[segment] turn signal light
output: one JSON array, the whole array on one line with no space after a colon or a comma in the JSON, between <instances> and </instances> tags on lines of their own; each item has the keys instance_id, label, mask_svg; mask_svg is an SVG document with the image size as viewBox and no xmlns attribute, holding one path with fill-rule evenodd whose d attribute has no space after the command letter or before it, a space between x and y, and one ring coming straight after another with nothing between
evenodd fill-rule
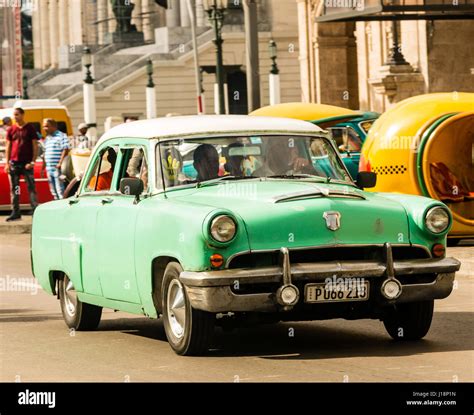
<instances>
[{"instance_id":1,"label":"turn signal light","mask_svg":"<svg viewBox=\"0 0 474 415\"><path fill-rule=\"evenodd\" d=\"M445 254L445 246L442 244L435 244L432 248L432 252L433 256L439 258L444 256Z\"/></svg>"},{"instance_id":2,"label":"turn signal light","mask_svg":"<svg viewBox=\"0 0 474 415\"><path fill-rule=\"evenodd\" d=\"M213 268L218 268L222 266L224 262L224 259L222 255L218 254L214 254L210 257L210 261Z\"/></svg>"},{"instance_id":3,"label":"turn signal light","mask_svg":"<svg viewBox=\"0 0 474 415\"><path fill-rule=\"evenodd\" d=\"M370 160L366 160L363 154L360 155L359 167L359 171L362 172L366 171L367 172L371 172L371 167Z\"/></svg>"}]
</instances>

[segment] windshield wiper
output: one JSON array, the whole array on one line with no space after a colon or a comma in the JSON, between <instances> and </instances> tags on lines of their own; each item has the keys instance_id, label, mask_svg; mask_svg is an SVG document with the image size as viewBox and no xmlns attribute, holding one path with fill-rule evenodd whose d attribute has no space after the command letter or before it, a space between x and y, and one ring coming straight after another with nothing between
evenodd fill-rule
<instances>
[{"instance_id":1,"label":"windshield wiper","mask_svg":"<svg viewBox=\"0 0 474 415\"><path fill-rule=\"evenodd\" d=\"M228 175L202 182L198 182L196 186L198 188L207 186L217 184L223 181L230 180L237 180L256 179L260 177L250 176L238 176Z\"/></svg>"}]
</instances>

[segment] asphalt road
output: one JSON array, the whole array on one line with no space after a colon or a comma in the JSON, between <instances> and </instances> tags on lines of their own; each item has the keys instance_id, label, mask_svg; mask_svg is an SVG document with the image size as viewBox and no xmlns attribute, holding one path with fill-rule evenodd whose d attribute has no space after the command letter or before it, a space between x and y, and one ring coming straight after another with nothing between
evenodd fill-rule
<instances>
[{"instance_id":1,"label":"asphalt road","mask_svg":"<svg viewBox=\"0 0 474 415\"><path fill-rule=\"evenodd\" d=\"M228 333L218 330L212 351L205 357L178 357L168 346L161 321L148 319L104 309L102 321L97 331L70 333L62 320L58 300L37 288L29 267L29 235L0 235L0 324L0 381L223 381L227 382L266 381L390 382L394 381L415 382L470 382L474 381L474 244L448 249L448 255L462 260L462 269L457 275L457 287L447 299L436 302L434 319L431 330L424 340L413 343L400 343L390 340L381 322L373 320L346 321L338 320L304 323L287 323L240 330ZM24 278L21 291L6 290L6 283L13 278Z\"/></svg>"}]
</instances>

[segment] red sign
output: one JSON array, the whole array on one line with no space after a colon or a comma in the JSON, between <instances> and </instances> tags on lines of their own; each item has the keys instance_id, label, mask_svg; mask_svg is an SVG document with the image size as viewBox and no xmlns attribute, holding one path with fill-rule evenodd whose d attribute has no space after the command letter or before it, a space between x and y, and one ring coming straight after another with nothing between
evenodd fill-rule
<instances>
[{"instance_id":1,"label":"red sign","mask_svg":"<svg viewBox=\"0 0 474 415\"><path fill-rule=\"evenodd\" d=\"M17 90L21 95L23 94L22 75L22 47L21 24L21 10L19 6L14 8L15 30L15 54L16 76L16 84Z\"/></svg>"}]
</instances>

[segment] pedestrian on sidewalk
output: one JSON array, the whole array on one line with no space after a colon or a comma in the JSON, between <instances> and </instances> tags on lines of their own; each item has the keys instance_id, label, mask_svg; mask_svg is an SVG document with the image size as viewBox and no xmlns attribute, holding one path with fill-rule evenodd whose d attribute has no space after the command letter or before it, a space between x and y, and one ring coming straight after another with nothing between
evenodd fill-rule
<instances>
[{"instance_id":1,"label":"pedestrian on sidewalk","mask_svg":"<svg viewBox=\"0 0 474 415\"><path fill-rule=\"evenodd\" d=\"M10 117L7 116L2 119L2 128L6 131L13 125L12 120Z\"/></svg>"},{"instance_id":2,"label":"pedestrian on sidewalk","mask_svg":"<svg viewBox=\"0 0 474 415\"><path fill-rule=\"evenodd\" d=\"M37 208L37 196L34 177L34 167L38 152L38 136L33 125L26 122L24 117L25 111L21 108L15 108L13 113L16 124L8 128L6 138L6 157L5 172L9 175L11 192L12 208L12 213L6 220L7 222L21 219L20 202L20 177L23 176L27 184L32 212Z\"/></svg>"},{"instance_id":3,"label":"pedestrian on sidewalk","mask_svg":"<svg viewBox=\"0 0 474 415\"><path fill-rule=\"evenodd\" d=\"M43 127L46 133L46 136L44 142L44 161L43 168L46 168L50 190L55 200L63 199L64 187L64 182L60 179L61 171L61 166L64 159L68 154L70 147L69 139L66 134L58 130L57 123L54 119L48 118L43 121Z\"/></svg>"},{"instance_id":4,"label":"pedestrian on sidewalk","mask_svg":"<svg viewBox=\"0 0 474 415\"><path fill-rule=\"evenodd\" d=\"M76 146L80 149L88 149L89 147L89 140L87 136L88 126L86 123L80 123L77 128L78 128L79 134L77 137Z\"/></svg>"}]
</instances>

